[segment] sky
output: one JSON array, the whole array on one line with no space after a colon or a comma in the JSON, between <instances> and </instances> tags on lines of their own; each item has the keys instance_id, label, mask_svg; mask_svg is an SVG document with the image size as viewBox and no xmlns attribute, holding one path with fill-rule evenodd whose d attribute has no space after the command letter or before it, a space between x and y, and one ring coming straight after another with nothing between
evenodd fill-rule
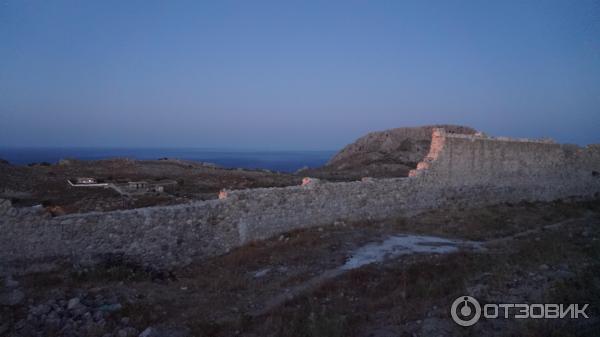
<instances>
[{"instance_id":1,"label":"sky","mask_svg":"<svg viewBox=\"0 0 600 337\"><path fill-rule=\"evenodd\" d=\"M284 150L334 150L368 132L405 126L445 123L469 125L494 136L549 137L567 143L600 143L600 1L264 1L64 1L0 0L0 146L190 147Z\"/></svg>"}]
</instances>

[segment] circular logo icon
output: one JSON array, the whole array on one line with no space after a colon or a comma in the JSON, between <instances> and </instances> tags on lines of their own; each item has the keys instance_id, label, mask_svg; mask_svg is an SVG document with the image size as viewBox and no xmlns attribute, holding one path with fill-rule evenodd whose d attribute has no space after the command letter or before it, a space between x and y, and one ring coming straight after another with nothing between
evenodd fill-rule
<instances>
[{"instance_id":1,"label":"circular logo icon","mask_svg":"<svg viewBox=\"0 0 600 337\"><path fill-rule=\"evenodd\" d=\"M470 296L461 296L456 299L453 303L451 307L451 315L454 321L458 324L462 326L470 326L475 324L480 319L481 313L481 307L478 301L474 298Z\"/></svg>"}]
</instances>

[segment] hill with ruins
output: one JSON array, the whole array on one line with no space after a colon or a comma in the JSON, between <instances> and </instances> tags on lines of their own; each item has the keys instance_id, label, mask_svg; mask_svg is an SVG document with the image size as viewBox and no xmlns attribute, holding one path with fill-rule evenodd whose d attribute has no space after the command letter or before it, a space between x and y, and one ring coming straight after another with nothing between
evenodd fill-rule
<instances>
[{"instance_id":1,"label":"hill with ruins","mask_svg":"<svg viewBox=\"0 0 600 337\"><path fill-rule=\"evenodd\" d=\"M202 200L216 199L220 189L236 190L261 187L280 187L298 185L304 175L334 181L355 181L365 177L405 177L428 152L431 141L431 132L435 126L398 128L370 133L343 148L323 167L306 169L293 174L262 170L228 169L211 164L168 158L157 160L136 160L125 158L116 158L91 161L64 159L56 163L32 163L26 166L11 165L5 161L0 161L0 198L8 199L16 207L40 205L54 215L98 211L105 211L187 203ZM90 177L101 183L112 186L138 182L148 185L165 185L159 193L140 193L124 195L117 190L108 188L77 188L66 183L68 179L74 179L78 177ZM452 133L474 134L475 130L466 126L437 125Z\"/></svg>"},{"instance_id":2,"label":"hill with ruins","mask_svg":"<svg viewBox=\"0 0 600 337\"><path fill-rule=\"evenodd\" d=\"M355 180L364 177L398 177L407 176L410 170L415 168L418 162L422 160L428 153L431 142L431 134L434 128L443 128L447 133L470 134L476 134L476 130L468 126L450 125L428 125L417 127L403 127L369 133L346 146L333 156L324 167L302 170L302 174L335 180Z\"/></svg>"}]
</instances>

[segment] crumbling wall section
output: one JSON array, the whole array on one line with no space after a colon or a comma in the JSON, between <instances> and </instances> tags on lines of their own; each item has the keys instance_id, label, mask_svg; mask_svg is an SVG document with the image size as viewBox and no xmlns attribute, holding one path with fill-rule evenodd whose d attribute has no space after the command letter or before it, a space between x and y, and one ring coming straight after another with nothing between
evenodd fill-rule
<instances>
[{"instance_id":1,"label":"crumbling wall section","mask_svg":"<svg viewBox=\"0 0 600 337\"><path fill-rule=\"evenodd\" d=\"M519 189L521 194L516 195L515 198L529 198L535 200L549 200L569 196L590 196L597 192L600 187L600 179L595 179L593 173L600 164L600 152L598 146L579 147L575 145L558 144L551 141L499 138L493 138L481 136L448 134L443 136L444 148L423 175L424 179L437 182L446 186L461 188L487 187L492 188L512 188ZM444 130L436 130L437 133L443 134Z\"/></svg>"}]
</instances>

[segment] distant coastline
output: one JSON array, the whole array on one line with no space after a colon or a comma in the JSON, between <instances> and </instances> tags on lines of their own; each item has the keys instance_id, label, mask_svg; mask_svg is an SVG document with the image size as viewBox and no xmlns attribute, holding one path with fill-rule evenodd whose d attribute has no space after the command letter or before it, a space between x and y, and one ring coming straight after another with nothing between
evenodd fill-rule
<instances>
[{"instance_id":1,"label":"distant coastline","mask_svg":"<svg viewBox=\"0 0 600 337\"><path fill-rule=\"evenodd\" d=\"M336 152L335 150L309 151L292 150L288 151L212 149L192 148L128 148L42 147L0 147L0 159L4 159L14 165L27 165L33 163L49 162L53 164L62 159L97 160L112 158L128 158L142 160L155 160L161 158L170 158L213 163L226 168L264 169L283 172L292 172L305 167L318 167L324 165Z\"/></svg>"}]
</instances>

